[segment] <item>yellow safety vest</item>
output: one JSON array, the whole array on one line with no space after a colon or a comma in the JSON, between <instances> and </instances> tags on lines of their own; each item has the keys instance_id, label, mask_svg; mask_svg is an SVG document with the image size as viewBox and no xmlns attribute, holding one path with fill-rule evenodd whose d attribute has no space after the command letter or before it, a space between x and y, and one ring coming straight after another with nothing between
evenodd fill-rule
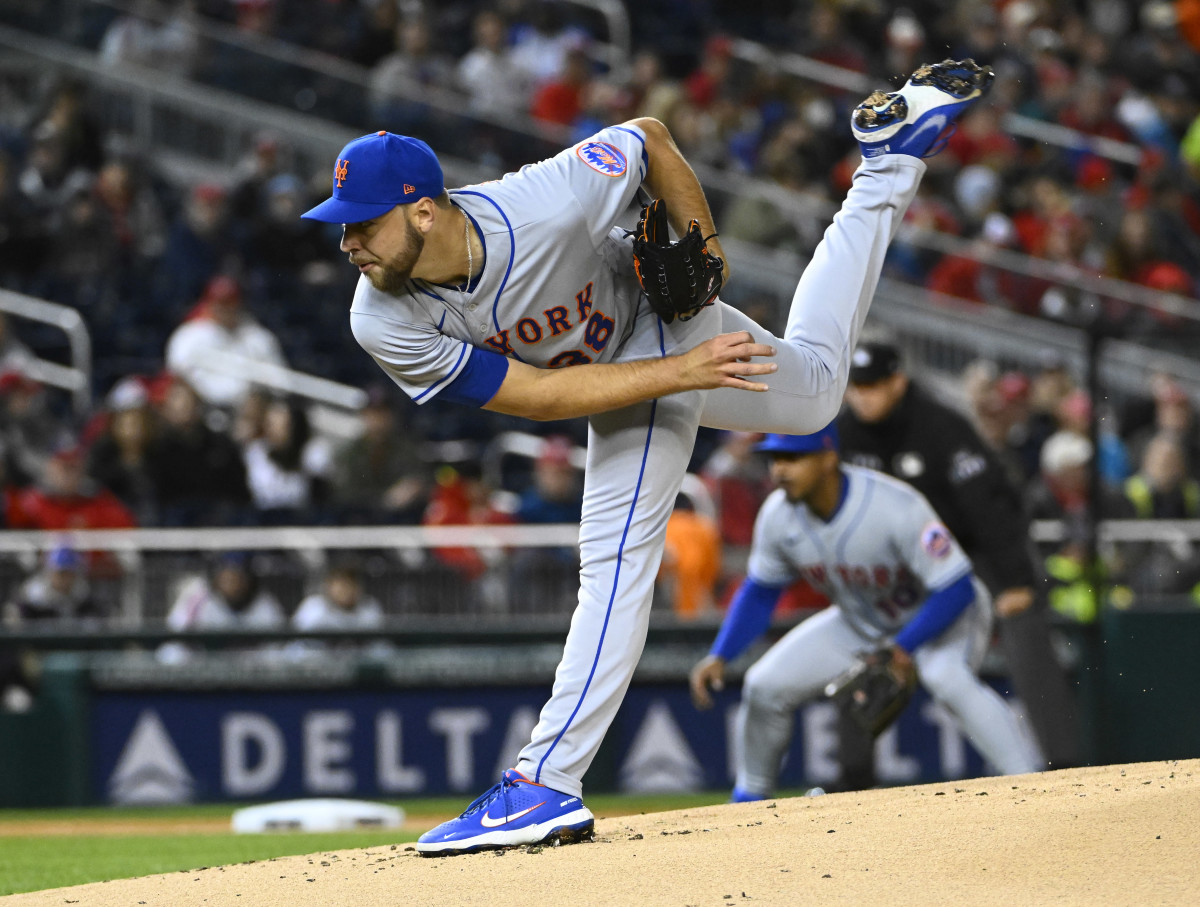
<instances>
[{"instance_id":1,"label":"yellow safety vest","mask_svg":"<svg viewBox=\"0 0 1200 907\"><path fill-rule=\"evenodd\" d=\"M1125 495L1133 505L1138 518L1146 519L1153 517L1153 492L1145 478L1140 475L1133 475L1124 484ZM1194 517L1200 512L1200 484L1188 478L1181 487L1187 516Z\"/></svg>"}]
</instances>

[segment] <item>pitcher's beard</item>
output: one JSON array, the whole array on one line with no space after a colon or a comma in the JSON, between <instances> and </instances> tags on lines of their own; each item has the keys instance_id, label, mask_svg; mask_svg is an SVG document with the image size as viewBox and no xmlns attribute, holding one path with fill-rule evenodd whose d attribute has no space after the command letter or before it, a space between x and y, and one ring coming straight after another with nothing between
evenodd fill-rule
<instances>
[{"instance_id":1,"label":"pitcher's beard","mask_svg":"<svg viewBox=\"0 0 1200 907\"><path fill-rule=\"evenodd\" d=\"M406 248L385 264L381 262L366 275L376 289L393 296L399 296L403 294L416 264L423 250L424 236L411 223L406 221Z\"/></svg>"}]
</instances>

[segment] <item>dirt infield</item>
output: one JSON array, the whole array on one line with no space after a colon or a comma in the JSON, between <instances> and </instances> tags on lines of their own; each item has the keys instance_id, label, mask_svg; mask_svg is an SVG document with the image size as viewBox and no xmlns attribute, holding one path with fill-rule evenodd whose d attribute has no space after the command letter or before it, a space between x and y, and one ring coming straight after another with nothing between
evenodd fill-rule
<instances>
[{"instance_id":1,"label":"dirt infield","mask_svg":"<svg viewBox=\"0 0 1200 907\"><path fill-rule=\"evenodd\" d=\"M595 843L559 848L530 849L426 860L404 845L288 858L2 897L4 907L75 904L85 907L177 907L181 905L323 907L374 905L605 905L854 904L927 905L931 904L1192 905L1200 902L1200 760L1096 768L690 810L601 820Z\"/></svg>"}]
</instances>

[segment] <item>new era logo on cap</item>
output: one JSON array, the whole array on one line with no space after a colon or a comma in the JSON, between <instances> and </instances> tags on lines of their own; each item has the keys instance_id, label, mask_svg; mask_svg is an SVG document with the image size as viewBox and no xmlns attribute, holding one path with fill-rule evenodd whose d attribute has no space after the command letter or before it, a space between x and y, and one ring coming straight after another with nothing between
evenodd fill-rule
<instances>
[{"instance_id":1,"label":"new era logo on cap","mask_svg":"<svg viewBox=\"0 0 1200 907\"><path fill-rule=\"evenodd\" d=\"M345 146L337 158L333 172L332 197L303 214L302 217L329 223L358 223L379 217L398 205L412 203L426 197L435 198L444 192L443 172L435 154L427 144L415 138L380 131L357 139Z\"/></svg>"}]
</instances>

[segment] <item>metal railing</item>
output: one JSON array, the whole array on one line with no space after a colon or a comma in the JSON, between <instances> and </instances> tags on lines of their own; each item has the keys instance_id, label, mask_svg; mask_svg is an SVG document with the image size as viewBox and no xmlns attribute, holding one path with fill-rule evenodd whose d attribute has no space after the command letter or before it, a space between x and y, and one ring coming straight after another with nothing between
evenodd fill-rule
<instances>
[{"instance_id":1,"label":"metal railing","mask_svg":"<svg viewBox=\"0 0 1200 907\"><path fill-rule=\"evenodd\" d=\"M10 315L46 324L61 330L66 334L72 364L68 367L35 357L20 364L20 371L33 380L65 390L71 394L76 412L84 415L92 406L91 391L92 352L90 335L87 326L78 310L61 304L38 299L0 288L0 310Z\"/></svg>"},{"instance_id":2,"label":"metal railing","mask_svg":"<svg viewBox=\"0 0 1200 907\"><path fill-rule=\"evenodd\" d=\"M38 566L41 554L65 543L120 566L102 571L92 581L99 597L111 605L109 625L157 632L183 582L209 570L218 554L234 551L252 554L260 587L274 594L289 612L308 593L329 563L350 552L361 562L364 588L381 601L389 618L444 622L485 620L518 623L524 618L565 618L574 608L578 583L578 559L561 555L577 547L579 531L577 524L465 526L237 527L202 529L79 530L74 532L8 531L0 534L0 583L11 591ZM1102 551L1126 543L1154 543L1178 548L1200 544L1200 520L1102 520L1097 526ZM1064 523L1039 520L1031 525L1031 541L1051 545L1067 537ZM462 560L444 560L443 554L470 550L480 556L475 568L464 569ZM55 635L53 625L19 631ZM0 636L20 628L11 624Z\"/></svg>"},{"instance_id":3,"label":"metal railing","mask_svg":"<svg viewBox=\"0 0 1200 907\"><path fill-rule=\"evenodd\" d=\"M282 366L227 352L211 351L206 352L204 362L196 364L198 368L224 375L233 375L278 393L303 397L314 402L345 409L359 410L367 403L367 394L362 389Z\"/></svg>"}]
</instances>

